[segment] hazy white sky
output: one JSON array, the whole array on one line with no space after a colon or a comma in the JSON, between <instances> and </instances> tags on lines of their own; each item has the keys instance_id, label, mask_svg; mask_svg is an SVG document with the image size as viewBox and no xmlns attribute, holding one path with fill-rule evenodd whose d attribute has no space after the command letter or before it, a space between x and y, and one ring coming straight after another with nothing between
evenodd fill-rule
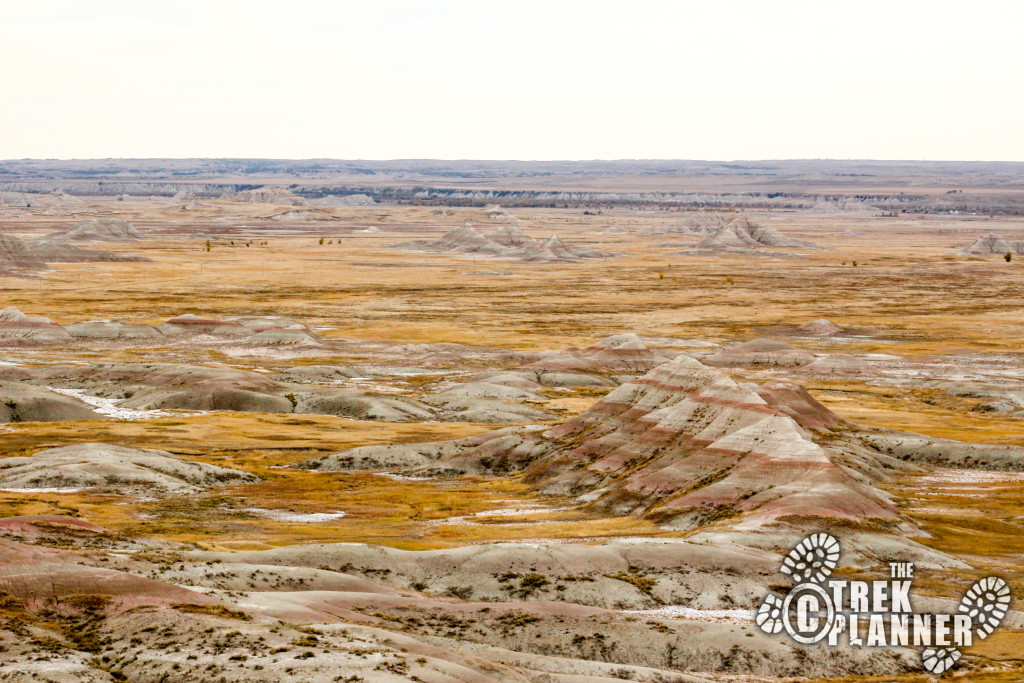
<instances>
[{"instance_id":1,"label":"hazy white sky","mask_svg":"<svg viewBox=\"0 0 1024 683\"><path fill-rule=\"evenodd\" d=\"M1024 160L1024 3L1013 0L843 0L591 1L397 0L268 2L261 0L0 0L0 157L259 157L563 159L630 158L729 159L834 158Z\"/></svg>"}]
</instances>

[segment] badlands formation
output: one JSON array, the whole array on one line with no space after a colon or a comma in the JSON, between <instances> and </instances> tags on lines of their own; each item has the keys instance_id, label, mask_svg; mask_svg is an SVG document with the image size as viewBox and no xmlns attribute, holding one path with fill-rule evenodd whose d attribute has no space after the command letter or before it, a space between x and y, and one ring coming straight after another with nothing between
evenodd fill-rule
<instances>
[{"instance_id":1,"label":"badlands formation","mask_svg":"<svg viewBox=\"0 0 1024 683\"><path fill-rule=\"evenodd\" d=\"M488 258L505 258L537 263L560 262L605 258L610 256L594 249L567 244L560 239L557 234L553 234L546 240L539 240L529 237L521 228L514 224L505 225L484 236L468 224L454 229L434 241L405 243L394 246L405 249L477 256Z\"/></svg>"},{"instance_id":2,"label":"badlands formation","mask_svg":"<svg viewBox=\"0 0 1024 683\"><path fill-rule=\"evenodd\" d=\"M1019 351L1021 259L1003 260L1005 242L959 254L965 242L1019 239L1024 229L1016 215L899 214L881 199L787 196L768 206L767 194L674 194L663 205L622 189L499 193L473 187L405 191L320 186L119 183L108 198L86 182L65 187L5 186L0 219L0 681L473 681L571 683L610 681L922 680L920 649L807 646L757 628L755 612L769 594L784 598L791 582L779 571L786 551L810 532L828 531L843 543L838 576L870 580L887 576L890 560L915 561L915 606L950 613L975 579L1000 575L1021 596L1024 527L1024 359ZM968 681L1020 680L1024 619L1014 602L998 630L965 650L952 675Z\"/></svg>"},{"instance_id":3,"label":"badlands formation","mask_svg":"<svg viewBox=\"0 0 1024 683\"><path fill-rule=\"evenodd\" d=\"M1009 239L998 234L993 233L989 233L980 237L969 245L960 250L959 254L968 255L1001 254L1011 253L1017 255L1024 253L1024 241Z\"/></svg>"}]
</instances>

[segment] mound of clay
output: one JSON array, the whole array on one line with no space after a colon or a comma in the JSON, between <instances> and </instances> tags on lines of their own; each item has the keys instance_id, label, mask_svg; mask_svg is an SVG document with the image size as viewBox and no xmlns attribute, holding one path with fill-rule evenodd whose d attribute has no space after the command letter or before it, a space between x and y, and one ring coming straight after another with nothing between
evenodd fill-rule
<instances>
[{"instance_id":1,"label":"mound of clay","mask_svg":"<svg viewBox=\"0 0 1024 683\"><path fill-rule=\"evenodd\" d=\"M627 229L617 224L614 224L607 226L602 230L602 234L607 235L614 235L625 234L629 232Z\"/></svg>"},{"instance_id":2,"label":"mound of clay","mask_svg":"<svg viewBox=\"0 0 1024 683\"><path fill-rule=\"evenodd\" d=\"M738 216L720 227L694 246L699 250L754 250L766 247L774 247L821 248L813 243L787 237L773 227L752 222L746 216Z\"/></svg>"},{"instance_id":3,"label":"mound of clay","mask_svg":"<svg viewBox=\"0 0 1024 683\"><path fill-rule=\"evenodd\" d=\"M373 206L379 203L367 194L354 194L345 196L329 195L318 199L310 200L307 203L312 206L333 207Z\"/></svg>"},{"instance_id":4,"label":"mound of clay","mask_svg":"<svg viewBox=\"0 0 1024 683\"><path fill-rule=\"evenodd\" d=\"M438 239L429 242L407 243L398 246L425 251L449 253L498 255L508 255L510 251L507 247L489 239L469 225L453 229Z\"/></svg>"},{"instance_id":5,"label":"mound of clay","mask_svg":"<svg viewBox=\"0 0 1024 683\"><path fill-rule=\"evenodd\" d=\"M281 213L270 216L268 219L281 222L292 222L316 220L317 216L306 211L286 211Z\"/></svg>"},{"instance_id":6,"label":"mound of clay","mask_svg":"<svg viewBox=\"0 0 1024 683\"><path fill-rule=\"evenodd\" d=\"M24 274L45 269L46 265L35 253L31 252L25 242L13 236L0 233L0 275Z\"/></svg>"},{"instance_id":7,"label":"mound of clay","mask_svg":"<svg viewBox=\"0 0 1024 683\"><path fill-rule=\"evenodd\" d=\"M807 213L820 214L832 214L851 213L876 216L882 215L883 211L877 207L862 201L856 200L842 199L844 200L828 200L817 203L806 210Z\"/></svg>"},{"instance_id":8,"label":"mound of clay","mask_svg":"<svg viewBox=\"0 0 1024 683\"><path fill-rule=\"evenodd\" d=\"M811 376L824 377L846 377L866 375L873 373L870 364L855 356L839 354L820 357L801 368L801 372Z\"/></svg>"},{"instance_id":9,"label":"mound of clay","mask_svg":"<svg viewBox=\"0 0 1024 683\"><path fill-rule=\"evenodd\" d=\"M294 413L331 415L355 419L397 422L430 420L434 417L434 413L426 404L410 399L378 394L357 389L340 389L327 392L292 392L295 402Z\"/></svg>"},{"instance_id":10,"label":"mound of clay","mask_svg":"<svg viewBox=\"0 0 1024 683\"><path fill-rule=\"evenodd\" d=\"M574 261L583 259L602 258L608 256L602 252L593 249L566 244L557 234L553 234L543 243L528 245L525 249L525 253L522 258L528 262L555 262Z\"/></svg>"},{"instance_id":11,"label":"mound of clay","mask_svg":"<svg viewBox=\"0 0 1024 683\"><path fill-rule=\"evenodd\" d=\"M164 451L131 448L99 443L85 443L37 452L33 456L0 459L0 488L36 489L57 488L100 488L121 494L136 494L151 495L155 493L177 495L196 492L201 487L255 482L260 480L256 475L236 470L180 459Z\"/></svg>"},{"instance_id":12,"label":"mound of clay","mask_svg":"<svg viewBox=\"0 0 1024 683\"><path fill-rule=\"evenodd\" d=\"M272 188L265 187L241 191L227 198L235 201L259 204L286 205L297 206L306 205L306 201L285 188Z\"/></svg>"},{"instance_id":13,"label":"mound of clay","mask_svg":"<svg viewBox=\"0 0 1024 683\"><path fill-rule=\"evenodd\" d=\"M247 340L253 343L272 346L281 345L295 345L314 346L319 345L323 342L317 335L301 325L295 325L286 327L266 329L255 334Z\"/></svg>"},{"instance_id":14,"label":"mound of clay","mask_svg":"<svg viewBox=\"0 0 1024 683\"><path fill-rule=\"evenodd\" d=\"M523 247L529 245L535 244L536 240L527 235L518 225L505 225L490 233L487 238L503 246L510 247Z\"/></svg>"},{"instance_id":15,"label":"mound of clay","mask_svg":"<svg viewBox=\"0 0 1024 683\"><path fill-rule=\"evenodd\" d=\"M289 368L269 376L276 381L305 384L336 383L360 376L360 372L352 368L340 366L310 365Z\"/></svg>"},{"instance_id":16,"label":"mound of clay","mask_svg":"<svg viewBox=\"0 0 1024 683\"><path fill-rule=\"evenodd\" d=\"M782 367L799 367L813 362L814 357L811 353L798 349L780 341L769 339L756 339L733 347L725 348L703 359L703 363L718 367L750 367L759 366Z\"/></svg>"},{"instance_id":17,"label":"mound of clay","mask_svg":"<svg viewBox=\"0 0 1024 683\"><path fill-rule=\"evenodd\" d=\"M567 374L601 374L610 373L636 375L645 373L669 359L665 353L648 348L636 334L628 333L609 337L585 349L574 349L546 354L539 360L521 367L525 370L533 370L544 374L537 380L545 384L556 379L561 375L564 379L571 380ZM599 379L595 384L607 384ZM582 386L576 378L577 386ZM559 384L548 384L553 387Z\"/></svg>"},{"instance_id":18,"label":"mound of clay","mask_svg":"<svg viewBox=\"0 0 1024 683\"><path fill-rule=\"evenodd\" d=\"M825 319L818 319L799 326L798 330L803 333L811 335L822 336L831 336L841 332L841 328L830 321Z\"/></svg>"},{"instance_id":19,"label":"mound of clay","mask_svg":"<svg viewBox=\"0 0 1024 683\"><path fill-rule=\"evenodd\" d=\"M495 221L510 222L519 222L519 218L507 212L507 210L500 206L494 205L485 207L485 212L488 218Z\"/></svg>"},{"instance_id":20,"label":"mound of clay","mask_svg":"<svg viewBox=\"0 0 1024 683\"><path fill-rule=\"evenodd\" d=\"M200 317L193 314L185 314L174 318L170 319L158 326L159 331L166 335L201 334L235 337L245 337L253 334L251 329L235 321Z\"/></svg>"},{"instance_id":21,"label":"mound of clay","mask_svg":"<svg viewBox=\"0 0 1024 683\"><path fill-rule=\"evenodd\" d=\"M126 340L141 339L157 339L165 336L157 329L149 325L133 324L109 320L79 322L68 325L64 328L72 337L85 338Z\"/></svg>"},{"instance_id":22,"label":"mound of clay","mask_svg":"<svg viewBox=\"0 0 1024 683\"><path fill-rule=\"evenodd\" d=\"M103 419L84 403L74 398L62 395L44 388L16 382L0 381L0 423L15 422L52 422Z\"/></svg>"},{"instance_id":23,"label":"mound of clay","mask_svg":"<svg viewBox=\"0 0 1024 683\"><path fill-rule=\"evenodd\" d=\"M135 228L130 222L111 218L90 218L80 222L71 228L55 232L38 239L38 244L52 243L85 242L133 241L145 239L144 235Z\"/></svg>"},{"instance_id":24,"label":"mound of clay","mask_svg":"<svg viewBox=\"0 0 1024 683\"><path fill-rule=\"evenodd\" d=\"M894 519L899 515L883 495L835 463L791 414L808 420L807 430L840 422L810 396L785 385L765 389L773 404L754 391L737 385L728 375L682 355L633 382L620 386L583 414L555 428L509 428L456 441L354 449L301 464L312 469L352 468L364 463L380 466L412 466L424 474L525 472L525 478L546 493L577 496L579 501L616 514L651 514L660 522L679 528L692 528L723 519L753 527L784 516L803 515L860 519L867 517Z\"/></svg>"},{"instance_id":25,"label":"mound of clay","mask_svg":"<svg viewBox=\"0 0 1024 683\"><path fill-rule=\"evenodd\" d=\"M70 335L65 329L53 322L49 318L38 316L28 316L15 307L11 306L0 311L0 342L7 344L29 344L57 342L70 339Z\"/></svg>"},{"instance_id":26,"label":"mound of clay","mask_svg":"<svg viewBox=\"0 0 1024 683\"><path fill-rule=\"evenodd\" d=\"M977 239L976 241L960 250L960 254L969 255L1004 254L1008 252L1016 254L1024 254L1024 241L1009 239L994 233L989 233Z\"/></svg>"},{"instance_id":27,"label":"mound of clay","mask_svg":"<svg viewBox=\"0 0 1024 683\"><path fill-rule=\"evenodd\" d=\"M1017 446L990 444L969 443L946 439L939 439L906 432L880 431L860 436L862 440L881 451L897 458L915 463L948 468L952 467L1004 471L1024 471L1024 448Z\"/></svg>"},{"instance_id":28,"label":"mound of clay","mask_svg":"<svg viewBox=\"0 0 1024 683\"><path fill-rule=\"evenodd\" d=\"M593 249L566 244L556 234L543 242L531 238L517 226L504 226L487 237L468 225L452 230L434 241L399 243L395 247L415 250L445 253L462 254L499 258L520 259L527 262L539 263L577 261L583 259L602 258L608 255Z\"/></svg>"},{"instance_id":29,"label":"mound of clay","mask_svg":"<svg viewBox=\"0 0 1024 683\"><path fill-rule=\"evenodd\" d=\"M437 550L413 551L359 544L304 544L266 550L231 553L191 552L187 556L200 561L221 560L220 571L229 572L237 562L244 566L328 567L336 571L345 566L363 567L398 589L420 582L433 591L448 586L456 575L460 584L474 586L473 598L501 603L508 600L508 573L521 576L540 573L556 581L562 577L577 577L565 581L566 586L521 596L521 600L558 600L596 606L640 609L652 605L651 597L612 576L638 570L658 576L657 597L671 604L677 595L693 596L692 606L711 609L732 605L756 605L763 594L763 577L772 574L778 562L774 554L730 544L696 544L678 538L668 544L657 540L612 540L594 545L578 543L552 544L540 548L534 543L492 543ZM727 578L720 572L724 566L733 569Z\"/></svg>"},{"instance_id":30,"label":"mound of clay","mask_svg":"<svg viewBox=\"0 0 1024 683\"><path fill-rule=\"evenodd\" d=\"M153 363L107 363L103 364L49 367L50 381L61 386L121 400L119 407L134 410L184 410L322 414L368 420L409 421L432 419L435 415L429 407L415 400L379 394L361 389L286 384L265 375L235 368Z\"/></svg>"},{"instance_id":31,"label":"mound of clay","mask_svg":"<svg viewBox=\"0 0 1024 683\"><path fill-rule=\"evenodd\" d=\"M226 322L236 322L255 333L246 340L248 342L266 345L319 345L322 341L316 334L305 325L295 320L281 316L238 316L226 318Z\"/></svg>"}]
</instances>

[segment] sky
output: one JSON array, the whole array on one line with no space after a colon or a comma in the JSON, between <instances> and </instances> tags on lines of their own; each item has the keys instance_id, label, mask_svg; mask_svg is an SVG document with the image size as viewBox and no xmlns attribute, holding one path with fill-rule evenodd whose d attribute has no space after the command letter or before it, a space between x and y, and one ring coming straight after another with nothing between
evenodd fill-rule
<instances>
[{"instance_id":1,"label":"sky","mask_svg":"<svg viewBox=\"0 0 1024 683\"><path fill-rule=\"evenodd\" d=\"M385 159L782 159L786 158L996 160L1024 161L1024 42L1024 3L1016 0L750 0L601 1L295 0L285 3L260 0L0 0L0 158L225 157Z\"/></svg>"}]
</instances>

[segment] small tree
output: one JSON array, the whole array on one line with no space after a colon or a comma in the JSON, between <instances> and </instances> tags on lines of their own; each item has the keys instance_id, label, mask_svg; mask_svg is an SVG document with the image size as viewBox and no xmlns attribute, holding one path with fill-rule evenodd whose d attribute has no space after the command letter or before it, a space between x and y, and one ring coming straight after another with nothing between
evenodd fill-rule
<instances>
[{"instance_id":1,"label":"small tree","mask_svg":"<svg viewBox=\"0 0 1024 683\"><path fill-rule=\"evenodd\" d=\"M1013 257L1013 256L1011 251L1007 251L1005 255L1004 256L1005 261L1007 262L1011 262Z\"/></svg>"},{"instance_id":2,"label":"small tree","mask_svg":"<svg viewBox=\"0 0 1024 683\"><path fill-rule=\"evenodd\" d=\"M210 240L206 240L205 243L205 250L208 252L212 251L211 250L211 244Z\"/></svg>"},{"instance_id":3,"label":"small tree","mask_svg":"<svg viewBox=\"0 0 1024 683\"><path fill-rule=\"evenodd\" d=\"M319 239L319 244L322 245L324 244L324 238L322 237L320 238Z\"/></svg>"}]
</instances>

